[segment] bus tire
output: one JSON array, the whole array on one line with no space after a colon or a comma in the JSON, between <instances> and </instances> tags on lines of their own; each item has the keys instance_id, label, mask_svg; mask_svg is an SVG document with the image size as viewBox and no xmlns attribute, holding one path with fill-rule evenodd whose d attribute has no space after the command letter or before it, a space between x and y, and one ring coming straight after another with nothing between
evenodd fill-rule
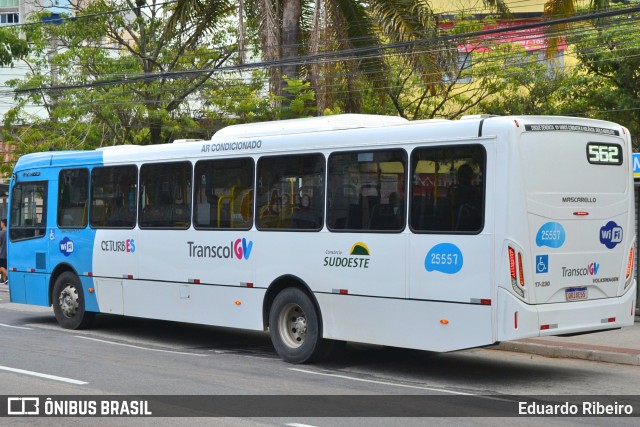
<instances>
[{"instance_id":1,"label":"bus tire","mask_svg":"<svg viewBox=\"0 0 640 427\"><path fill-rule=\"evenodd\" d=\"M329 343L321 337L321 327L319 314L315 306L307 294L298 288L291 287L283 290L275 297L269 313L269 329L271 340L277 352L284 361L291 363L298 364L316 361L328 355Z\"/></svg>"},{"instance_id":2,"label":"bus tire","mask_svg":"<svg viewBox=\"0 0 640 427\"><path fill-rule=\"evenodd\" d=\"M70 272L64 272L55 281L53 292L53 306L56 319L60 326L66 329L83 329L89 326L93 321L95 317L95 313L85 311L85 304L83 291L81 283L78 277L74 274Z\"/></svg>"}]
</instances>

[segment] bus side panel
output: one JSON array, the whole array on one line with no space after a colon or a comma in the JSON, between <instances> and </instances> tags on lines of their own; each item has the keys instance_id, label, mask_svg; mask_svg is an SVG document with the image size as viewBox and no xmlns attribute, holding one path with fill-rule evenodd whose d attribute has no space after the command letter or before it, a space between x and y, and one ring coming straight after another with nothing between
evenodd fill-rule
<instances>
[{"instance_id":1,"label":"bus side panel","mask_svg":"<svg viewBox=\"0 0 640 427\"><path fill-rule=\"evenodd\" d=\"M89 228L85 229L59 229L49 228L48 234L49 246L49 256L51 271L57 266L61 264L70 264L78 275L86 275L93 270L92 266L93 262L92 254L95 237L95 232Z\"/></svg>"},{"instance_id":2,"label":"bus side panel","mask_svg":"<svg viewBox=\"0 0 640 427\"><path fill-rule=\"evenodd\" d=\"M49 227L46 237L49 242L49 252L50 272L52 272L59 266L71 267L80 280L82 286L85 303L85 310L92 312L100 312L96 298L95 293L90 291L94 286L93 278L90 276L93 271L93 259L92 254L95 237L95 231L87 227L86 229L64 229ZM49 215L49 224L56 224L55 212ZM47 281L47 285L44 290L46 296L50 285ZM55 287L55 282L50 284Z\"/></svg>"},{"instance_id":3,"label":"bus side panel","mask_svg":"<svg viewBox=\"0 0 640 427\"><path fill-rule=\"evenodd\" d=\"M27 274L25 278L26 300L27 304L45 306L49 306L48 293L48 275L44 274Z\"/></svg>"},{"instance_id":4,"label":"bus side panel","mask_svg":"<svg viewBox=\"0 0 640 427\"><path fill-rule=\"evenodd\" d=\"M342 291L350 294L369 295L394 298L406 298L406 278L405 271L407 234L394 233L332 233L324 232L298 233L292 232L286 233L288 243L284 245L281 233L264 231L257 235L260 239L255 246L255 257L265 260L272 259L276 261L259 263L256 275L258 287L268 287L273 280L284 275L291 275L302 279L314 292L331 293Z\"/></svg>"},{"instance_id":5,"label":"bus side panel","mask_svg":"<svg viewBox=\"0 0 640 427\"><path fill-rule=\"evenodd\" d=\"M199 284L161 282L133 280L123 280L124 314L130 316L211 325L258 330L263 330L262 313L262 304L265 292L263 289L234 286L219 286Z\"/></svg>"},{"instance_id":6,"label":"bus side panel","mask_svg":"<svg viewBox=\"0 0 640 427\"><path fill-rule=\"evenodd\" d=\"M46 242L42 236L41 238L12 242L12 247L10 255L10 266L9 273L11 286L9 288L12 302L48 306L48 287L42 287L40 276L47 275L47 256L46 252L39 250Z\"/></svg>"},{"instance_id":7,"label":"bus side panel","mask_svg":"<svg viewBox=\"0 0 640 427\"><path fill-rule=\"evenodd\" d=\"M437 302L395 299L329 294L316 294L323 316L323 332L325 338L441 352L488 345L493 343L492 326L492 306L487 306Z\"/></svg>"},{"instance_id":8,"label":"bus side panel","mask_svg":"<svg viewBox=\"0 0 640 427\"><path fill-rule=\"evenodd\" d=\"M101 312L100 308L95 291L95 283L93 277L85 276L79 276L80 281L83 288L83 292L85 304L85 310L91 312Z\"/></svg>"},{"instance_id":9,"label":"bus side panel","mask_svg":"<svg viewBox=\"0 0 640 427\"><path fill-rule=\"evenodd\" d=\"M210 285L240 286L244 283L254 283L254 271L260 246L253 238L254 234L245 230L171 230L145 230L136 230L134 249L130 254L113 254L114 260L129 256L137 262L137 273L128 273L147 280L187 283L195 281ZM102 269L109 269L109 264L103 264Z\"/></svg>"},{"instance_id":10,"label":"bus side panel","mask_svg":"<svg viewBox=\"0 0 640 427\"><path fill-rule=\"evenodd\" d=\"M95 278L94 280L96 292L96 303L99 307L100 311L104 313L124 315L123 285L121 279L115 279Z\"/></svg>"},{"instance_id":11,"label":"bus side panel","mask_svg":"<svg viewBox=\"0 0 640 427\"><path fill-rule=\"evenodd\" d=\"M10 297L10 301L14 303L20 303L44 306L49 306L48 293L48 275L35 273L28 273L16 272L11 275Z\"/></svg>"},{"instance_id":12,"label":"bus side panel","mask_svg":"<svg viewBox=\"0 0 640 427\"><path fill-rule=\"evenodd\" d=\"M413 234L411 238L409 261L410 283L409 296L414 299L460 302L470 304L480 304L481 300L492 300L492 290L493 236L488 234L472 235L419 235ZM492 227L487 225L488 230Z\"/></svg>"}]
</instances>

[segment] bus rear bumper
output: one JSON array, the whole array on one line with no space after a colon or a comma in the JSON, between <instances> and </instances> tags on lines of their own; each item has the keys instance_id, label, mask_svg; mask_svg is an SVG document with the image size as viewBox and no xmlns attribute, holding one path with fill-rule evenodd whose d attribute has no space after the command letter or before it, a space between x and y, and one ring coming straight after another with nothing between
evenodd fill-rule
<instances>
[{"instance_id":1,"label":"bus rear bumper","mask_svg":"<svg viewBox=\"0 0 640 427\"><path fill-rule=\"evenodd\" d=\"M635 313L636 295L636 287L635 282L631 289L621 296L613 298L562 303L528 305L519 300L503 288L499 288L498 295L498 307L497 340L502 341L541 336L549 336L578 333L610 329L633 325Z\"/></svg>"}]
</instances>

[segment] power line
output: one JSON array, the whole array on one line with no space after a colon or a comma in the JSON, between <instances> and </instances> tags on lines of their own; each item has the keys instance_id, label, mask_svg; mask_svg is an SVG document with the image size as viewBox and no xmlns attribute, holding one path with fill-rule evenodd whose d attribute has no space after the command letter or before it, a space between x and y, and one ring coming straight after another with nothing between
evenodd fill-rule
<instances>
[{"instance_id":1,"label":"power line","mask_svg":"<svg viewBox=\"0 0 640 427\"><path fill-rule=\"evenodd\" d=\"M558 36L567 36L572 35L574 36L585 32L590 30L587 28L581 27L577 27L566 30L561 30L552 34ZM425 49L419 52L428 54L436 52L433 49L425 47L426 43L419 45ZM375 58L383 56L382 51L377 51L369 53L370 57ZM333 76L337 78L351 76L355 73L343 73ZM498 56L495 61L508 61L510 57L505 57L499 58ZM117 103L103 103L97 105L117 105ZM623 25L629 26L634 24L634 22L625 22ZM486 41L492 41L499 42L495 38L490 38ZM616 24L617 28L621 28L622 26L618 21ZM514 27L510 27L505 31L513 31ZM548 21L540 24L542 25L549 25ZM93 83L89 83L87 87L89 88L93 86ZM161 99L156 102L159 103L164 102ZM40 90L47 90L47 87L44 87ZM396 55L401 55L404 53L400 52ZM230 70L231 73L235 72L235 70ZM628 111L632 111L635 109L628 109ZM627 9L624 13L629 13ZM238 97L235 99L244 99L239 97ZM265 77L265 82L267 81L267 77ZM633 55L630 55L629 58L633 57ZM596 110L592 110L591 112L598 111ZM631 30L635 30L635 28L631 28ZM126 104L130 104L133 102L129 102ZM120 83L126 83L125 81ZM242 83L238 83L239 86ZM167 93L171 93L168 90ZM141 77L146 77L144 76L138 76Z\"/></svg>"},{"instance_id":2,"label":"power line","mask_svg":"<svg viewBox=\"0 0 640 427\"><path fill-rule=\"evenodd\" d=\"M640 12L640 5L629 8L595 12L577 16L568 17L487 30L483 30L457 34L436 36L429 39L422 39L347 49L337 51L320 53L245 64L231 65L205 69L172 71L133 76L128 76L124 79L111 79L99 80L89 83L70 85L42 86L43 87L16 90L15 93L27 93L41 91L80 89L103 86L116 85L166 78L170 79L175 78L208 73L239 72L288 65L300 65L314 63L322 63L355 59L361 59L362 54L379 55L383 52L390 51L399 51L409 48L413 48L432 43L443 42L450 42L487 36L493 36L521 30L536 29L590 20L612 17Z\"/></svg>"},{"instance_id":3,"label":"power line","mask_svg":"<svg viewBox=\"0 0 640 427\"><path fill-rule=\"evenodd\" d=\"M19 28L31 26L49 25L57 23L61 23L67 21L75 21L79 19L85 19L118 14L124 12L129 12L140 9L156 8L161 9L162 7L177 3L182 0L168 0L164 2L152 4L144 4L139 6L116 9L108 11L88 14L79 14L75 16L61 17L56 18L46 21L27 22L21 23L3 25L3 28ZM69 8L73 11L76 11L75 8Z\"/></svg>"},{"instance_id":4,"label":"power line","mask_svg":"<svg viewBox=\"0 0 640 427\"><path fill-rule=\"evenodd\" d=\"M498 57L494 60L501 61L507 61L510 59L507 57ZM422 53L425 53L430 54L434 53L434 50L427 50ZM85 84L89 87L95 85L92 83L87 83L89 84ZM337 77L338 77L342 76L338 74ZM73 64L71 64L72 69L73 68ZM124 83L128 82L126 81L122 82ZM352 75L354 74L349 74ZM341 75L344 76L346 75Z\"/></svg>"}]
</instances>

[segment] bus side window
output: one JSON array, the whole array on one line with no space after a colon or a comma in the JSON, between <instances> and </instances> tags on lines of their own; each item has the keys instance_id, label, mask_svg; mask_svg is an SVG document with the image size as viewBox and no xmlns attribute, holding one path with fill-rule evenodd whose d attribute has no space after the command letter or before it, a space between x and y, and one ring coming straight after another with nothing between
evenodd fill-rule
<instances>
[{"instance_id":1,"label":"bus side window","mask_svg":"<svg viewBox=\"0 0 640 427\"><path fill-rule=\"evenodd\" d=\"M325 160L322 154L306 154L262 157L258 162L258 180L260 184L257 190L256 223L259 229L265 230L272 229L283 229L319 231L324 225L324 202Z\"/></svg>"},{"instance_id":2,"label":"bus side window","mask_svg":"<svg viewBox=\"0 0 640 427\"><path fill-rule=\"evenodd\" d=\"M90 225L94 228L135 228L136 218L137 167L133 165L126 166L98 167L93 169L91 175Z\"/></svg>"},{"instance_id":3,"label":"bus side window","mask_svg":"<svg viewBox=\"0 0 640 427\"><path fill-rule=\"evenodd\" d=\"M86 168L80 169L70 169L62 170L59 175L58 204L57 221L60 228L82 228L86 227L88 220L87 216L88 212L88 180L89 174Z\"/></svg>"},{"instance_id":4,"label":"bus side window","mask_svg":"<svg viewBox=\"0 0 640 427\"><path fill-rule=\"evenodd\" d=\"M139 217L139 224L141 228L157 228L186 229L190 228L192 185L192 168L190 162L171 162L169 163L149 163L142 165L140 170Z\"/></svg>"},{"instance_id":5,"label":"bus side window","mask_svg":"<svg viewBox=\"0 0 640 427\"><path fill-rule=\"evenodd\" d=\"M469 145L429 147L418 148L413 151L411 162L412 183L410 188L411 196L410 216L411 228L414 232L446 232L475 234L482 230L484 218L485 190L484 181L486 170L486 152L480 144Z\"/></svg>"},{"instance_id":6,"label":"bus side window","mask_svg":"<svg viewBox=\"0 0 640 427\"><path fill-rule=\"evenodd\" d=\"M196 228L201 229L248 229L252 227L253 213L253 201L254 163L252 158L241 158L237 159L211 160L198 161L195 166L194 205L193 221Z\"/></svg>"},{"instance_id":7,"label":"bus side window","mask_svg":"<svg viewBox=\"0 0 640 427\"><path fill-rule=\"evenodd\" d=\"M328 229L335 231L343 230L356 231L402 231L405 226L405 196L407 155L403 149L388 149L390 150L356 151L333 153L329 158L328 186L331 196L327 217Z\"/></svg>"}]
</instances>

